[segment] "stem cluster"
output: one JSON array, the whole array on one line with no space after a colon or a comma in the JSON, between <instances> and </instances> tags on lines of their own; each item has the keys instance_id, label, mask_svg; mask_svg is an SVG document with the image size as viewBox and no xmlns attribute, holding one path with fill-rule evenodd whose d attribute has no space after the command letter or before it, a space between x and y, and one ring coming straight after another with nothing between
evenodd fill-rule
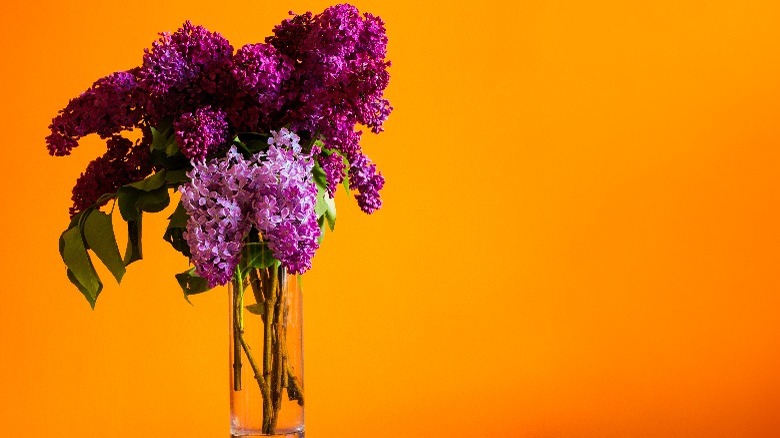
<instances>
[{"instance_id":1,"label":"stem cluster","mask_svg":"<svg viewBox=\"0 0 780 438\"><path fill-rule=\"evenodd\" d=\"M262 434L275 434L279 412L281 408L283 394L286 390L288 399L303 405L303 391L299 380L296 376L288 358L287 345L287 326L286 322L289 309L287 289L287 275L284 268L273 266L260 269L250 268L246 273L237 272L234 278L233 317L233 391L241 391L242 352L250 366L260 389L263 401L263 409ZM263 346L261 362L256 361L249 346L244 338L244 293L248 283L258 305L263 325Z\"/></svg>"}]
</instances>

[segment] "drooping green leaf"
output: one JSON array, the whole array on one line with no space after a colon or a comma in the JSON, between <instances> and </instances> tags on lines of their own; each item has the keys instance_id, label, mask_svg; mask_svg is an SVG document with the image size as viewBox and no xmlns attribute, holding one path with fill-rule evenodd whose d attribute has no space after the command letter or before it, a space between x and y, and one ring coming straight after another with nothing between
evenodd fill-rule
<instances>
[{"instance_id":1,"label":"drooping green leaf","mask_svg":"<svg viewBox=\"0 0 780 438\"><path fill-rule=\"evenodd\" d=\"M192 256L187 242L183 235L186 229L186 225L189 217L180 200L175 211L169 217L169 224L163 237L165 241L169 242L174 248L188 258Z\"/></svg>"},{"instance_id":2,"label":"drooping green leaf","mask_svg":"<svg viewBox=\"0 0 780 438\"><path fill-rule=\"evenodd\" d=\"M125 266L119 252L110 216L96 209L90 211L84 222L83 233L85 239L88 246L109 270L118 282L121 282L122 278L126 271Z\"/></svg>"},{"instance_id":3,"label":"drooping green leaf","mask_svg":"<svg viewBox=\"0 0 780 438\"><path fill-rule=\"evenodd\" d=\"M199 276L195 272L195 268L193 267L186 271L175 275L176 278L184 294L185 298L189 301L188 296L205 292L211 289L208 284L207 280Z\"/></svg>"},{"instance_id":4,"label":"drooping green leaf","mask_svg":"<svg viewBox=\"0 0 780 438\"><path fill-rule=\"evenodd\" d=\"M60 240L60 252L63 260L67 267L67 275L70 280L81 292L85 297L93 309L103 286L96 272L85 247L81 231L78 227L72 227L62 233Z\"/></svg>"},{"instance_id":5,"label":"drooping green leaf","mask_svg":"<svg viewBox=\"0 0 780 438\"><path fill-rule=\"evenodd\" d=\"M149 212L159 212L168 206L170 202L170 197L168 193L168 189L165 184L167 171L162 170L141 181L126 185L120 188L117 195L120 212L126 221L134 220L139 216L142 211Z\"/></svg>"},{"instance_id":6,"label":"drooping green leaf","mask_svg":"<svg viewBox=\"0 0 780 438\"><path fill-rule=\"evenodd\" d=\"M336 219L336 211L335 200L328 195L327 188L327 180L324 170L315 161L315 165L312 171L313 179L318 190L315 206L315 213L318 218L322 217L324 215L327 221L329 228L333 231L335 227Z\"/></svg>"},{"instance_id":7,"label":"drooping green leaf","mask_svg":"<svg viewBox=\"0 0 780 438\"><path fill-rule=\"evenodd\" d=\"M142 232L142 214L139 214L135 220L128 221L128 240L125 255L123 261L125 266L142 259L142 242L141 238Z\"/></svg>"},{"instance_id":8,"label":"drooping green leaf","mask_svg":"<svg viewBox=\"0 0 780 438\"><path fill-rule=\"evenodd\" d=\"M257 315L264 316L265 312L265 307L263 303L259 302L257 303L245 306L246 310L250 313Z\"/></svg>"}]
</instances>

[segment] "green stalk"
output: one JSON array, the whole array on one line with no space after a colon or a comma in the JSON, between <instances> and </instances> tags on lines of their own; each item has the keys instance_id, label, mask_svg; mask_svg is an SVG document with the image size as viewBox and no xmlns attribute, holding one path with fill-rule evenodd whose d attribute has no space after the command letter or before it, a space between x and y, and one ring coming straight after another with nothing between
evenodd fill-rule
<instances>
[{"instance_id":1,"label":"green stalk","mask_svg":"<svg viewBox=\"0 0 780 438\"><path fill-rule=\"evenodd\" d=\"M265 312L264 338L263 377L266 383L271 382L270 397L264 405L263 414L263 433L271 434L275 428L274 419L276 411L273 401L276 397L276 389L272 379L272 370L274 363L273 338L274 327L276 323L275 310L277 300L278 288L278 278L277 274L278 268L274 265L268 271L270 278L270 285L264 308Z\"/></svg>"},{"instance_id":2,"label":"green stalk","mask_svg":"<svg viewBox=\"0 0 780 438\"><path fill-rule=\"evenodd\" d=\"M241 362L241 348L240 339L243 335L243 281L240 273L237 267L234 280L234 287L233 330L234 339L233 340L234 354L233 373L233 387L234 391L239 391L242 389L241 376L242 363Z\"/></svg>"},{"instance_id":3,"label":"green stalk","mask_svg":"<svg viewBox=\"0 0 780 438\"><path fill-rule=\"evenodd\" d=\"M249 269L247 278L257 302L263 304L263 312L261 316L263 324L263 349L262 364L257 363L251 353L251 349L244 338L243 323L243 298L245 291L242 275L237 270L234 282L235 286L234 329L234 371L238 375L233 380L240 382L240 358L242 349L261 390L263 411L262 434L275 434L283 395L286 389L289 399L297 401L299 405L303 406L303 397L301 385L294 373L288 358L286 342L287 333L285 320L288 309L288 303L286 295L287 279L285 269L273 266L266 269Z\"/></svg>"}]
</instances>

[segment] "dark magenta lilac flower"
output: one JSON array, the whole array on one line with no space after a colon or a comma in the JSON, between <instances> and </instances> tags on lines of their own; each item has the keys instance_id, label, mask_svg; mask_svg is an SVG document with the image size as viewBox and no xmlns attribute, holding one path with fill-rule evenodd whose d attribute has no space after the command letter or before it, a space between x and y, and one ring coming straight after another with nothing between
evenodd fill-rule
<instances>
[{"instance_id":1,"label":"dark magenta lilac flower","mask_svg":"<svg viewBox=\"0 0 780 438\"><path fill-rule=\"evenodd\" d=\"M122 186L143 179L152 172L152 166L149 158L150 152L149 146L151 139L149 135L145 135L143 139L135 145L129 140L120 136L112 136L107 141L107 152L102 156L97 158L91 162L77 180L72 193L73 206L69 209L71 216L83 211L96 203L100 197L106 194L115 192Z\"/></svg>"},{"instance_id":2,"label":"dark magenta lilac flower","mask_svg":"<svg viewBox=\"0 0 780 438\"><path fill-rule=\"evenodd\" d=\"M98 80L87 90L78 97L71 100L68 104L53 120L49 128L52 132L46 139L47 147L51 155L60 156L69 155L72 149L78 145L79 139L87 135L95 133L102 137L107 138L138 125L142 117L142 112L139 106L138 82L135 76L136 70L124 72L116 72Z\"/></svg>"},{"instance_id":3,"label":"dark magenta lilac flower","mask_svg":"<svg viewBox=\"0 0 780 438\"><path fill-rule=\"evenodd\" d=\"M227 115L222 109L215 109L208 107L199 108L193 113L184 113L173 123L177 143L185 157L193 161L201 161L227 143L229 139L229 128L227 120Z\"/></svg>"},{"instance_id":4,"label":"dark magenta lilac flower","mask_svg":"<svg viewBox=\"0 0 780 438\"><path fill-rule=\"evenodd\" d=\"M217 88L217 80L229 70L232 62L233 48L223 36L215 32L210 32L201 26L193 25L190 21L186 21L182 28L171 34L161 32L159 40L152 43L152 48L145 51L139 75L143 86L149 93L158 95L177 90L180 91L188 87L196 86L198 91L213 93Z\"/></svg>"},{"instance_id":5,"label":"dark magenta lilac flower","mask_svg":"<svg viewBox=\"0 0 780 438\"><path fill-rule=\"evenodd\" d=\"M346 165L341 155L335 152L329 155L322 154L318 156L318 163L325 173L327 185L327 192L329 197L334 198L337 186L343 181L345 177Z\"/></svg>"},{"instance_id":6,"label":"dark magenta lilac flower","mask_svg":"<svg viewBox=\"0 0 780 438\"><path fill-rule=\"evenodd\" d=\"M283 82L288 80L293 68L292 59L282 54L269 44L247 44L237 51L233 61L232 74L240 90L250 95L265 113L269 113L280 108L282 104L281 91Z\"/></svg>"},{"instance_id":7,"label":"dark magenta lilac flower","mask_svg":"<svg viewBox=\"0 0 780 438\"><path fill-rule=\"evenodd\" d=\"M356 197L358 204L363 211L369 214L372 213L381 207L382 202L379 196L379 191L384 187L384 177L376 170L376 166L364 155L360 155L351 165L349 173L349 180L350 188L358 191Z\"/></svg>"}]
</instances>

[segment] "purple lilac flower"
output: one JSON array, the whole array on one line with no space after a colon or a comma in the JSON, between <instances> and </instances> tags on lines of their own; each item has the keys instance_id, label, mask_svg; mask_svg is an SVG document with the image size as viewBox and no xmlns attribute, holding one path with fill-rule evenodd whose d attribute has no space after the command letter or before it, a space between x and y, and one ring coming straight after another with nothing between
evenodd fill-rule
<instances>
[{"instance_id":1,"label":"purple lilac flower","mask_svg":"<svg viewBox=\"0 0 780 438\"><path fill-rule=\"evenodd\" d=\"M206 92L215 92L217 76L225 68L230 66L233 49L227 40L218 33L210 32L203 27L193 25L190 21L186 21L182 28L171 34L161 32L159 40L153 43L151 49L145 50L143 65L140 71L141 81L145 89L154 94L163 94L173 89L182 89L190 84L197 78L201 79L199 86Z\"/></svg>"},{"instance_id":2,"label":"purple lilac flower","mask_svg":"<svg viewBox=\"0 0 780 438\"><path fill-rule=\"evenodd\" d=\"M72 216L94 205L102 195L115 192L123 185L145 178L152 170L149 145L151 141L151 135L145 135L143 139L134 146L131 141L120 136L112 136L107 141L108 150L104 155L92 161L78 179L72 193L73 206L69 209Z\"/></svg>"},{"instance_id":3,"label":"purple lilac flower","mask_svg":"<svg viewBox=\"0 0 780 438\"><path fill-rule=\"evenodd\" d=\"M227 284L235 268L239 262L244 239L252 226L246 218L246 213L252 202L252 192L248 186L254 179L257 167L250 161L245 159L233 146L225 157L212 160L208 162L197 162L188 174L192 182L181 187L182 204L190 217L184 235L190 249L197 273L208 281L210 287Z\"/></svg>"},{"instance_id":4,"label":"purple lilac flower","mask_svg":"<svg viewBox=\"0 0 780 438\"><path fill-rule=\"evenodd\" d=\"M311 268L311 260L318 245L319 229L314 208L317 192L311 176L313 162L309 156L302 155L297 136L284 128L270 137L280 139L280 144L272 143L267 151L246 159L232 146L226 156L206 162L197 162L189 175L191 183L181 187L183 205L189 216L185 238L189 246L197 273L208 280L211 287L226 283L239 262L244 239L253 224L276 257L290 273L301 273Z\"/></svg>"},{"instance_id":5,"label":"purple lilac flower","mask_svg":"<svg viewBox=\"0 0 780 438\"><path fill-rule=\"evenodd\" d=\"M126 129L130 129L139 124L141 117L141 111L139 107L137 89L138 83L135 76L137 69L125 72L116 72L98 80L86 91L78 97L71 100L68 104L53 120L49 128L52 132L46 139L47 146L50 154L57 156L69 155L72 148L77 146L80 138L93 133L98 133L102 138L107 138Z\"/></svg>"},{"instance_id":6,"label":"purple lilac flower","mask_svg":"<svg viewBox=\"0 0 780 438\"><path fill-rule=\"evenodd\" d=\"M356 161L363 156L359 143L360 133L354 130L358 123L369 127L373 133L381 132L383 124L393 109L383 95L389 80L387 69L391 63L385 61L387 38L382 20L370 14L360 15L357 9L350 5L336 5L315 16L308 14L296 16L275 27L273 36L265 40L281 52L296 60L295 67L290 79L286 111L281 123L290 125L293 130L314 133L324 138L326 148L338 151L348 159L350 165L358 168L355 173L366 173L365 163ZM384 185L381 176L371 169L371 176L354 186L363 188L357 196L364 212L373 212L380 204L378 190ZM328 187L335 187L339 182L340 172L334 166L328 174Z\"/></svg>"},{"instance_id":7,"label":"purple lilac flower","mask_svg":"<svg viewBox=\"0 0 780 438\"><path fill-rule=\"evenodd\" d=\"M359 192L355 197L361 209L366 213L370 214L381 207L382 203L378 192L383 188L385 180L381 173L376 171L376 167L365 155L361 155L350 165L349 176L350 188Z\"/></svg>"},{"instance_id":8,"label":"purple lilac flower","mask_svg":"<svg viewBox=\"0 0 780 438\"><path fill-rule=\"evenodd\" d=\"M335 194L337 186L344 180L345 176L346 165L341 155L334 152L329 155L323 154L319 155L317 159L319 164L325 173L326 177L327 185L326 189L329 197L333 198Z\"/></svg>"},{"instance_id":9,"label":"purple lilac flower","mask_svg":"<svg viewBox=\"0 0 780 438\"><path fill-rule=\"evenodd\" d=\"M261 109L266 113L279 109L282 103L280 93L283 81L288 80L293 68L291 59L278 51L270 44L248 44L239 49L234 58L234 64L231 72L240 89L255 99L256 104L260 105Z\"/></svg>"},{"instance_id":10,"label":"purple lilac flower","mask_svg":"<svg viewBox=\"0 0 780 438\"><path fill-rule=\"evenodd\" d=\"M229 133L226 113L220 109L214 109L207 107L199 108L193 113L183 113L174 124L176 140L183 154L189 159L193 161L203 160L227 142Z\"/></svg>"},{"instance_id":11,"label":"purple lilac flower","mask_svg":"<svg viewBox=\"0 0 780 438\"><path fill-rule=\"evenodd\" d=\"M318 246L319 228L314 207L316 202L317 190L312 178L313 161L309 156L301 155L297 137L284 128L269 139L270 146L261 163L257 190L253 205L254 210L252 218L255 226L261 234L276 258L292 273L302 273L311 268L311 260ZM292 140L289 148L282 145ZM281 144L276 144L277 137Z\"/></svg>"},{"instance_id":12,"label":"purple lilac flower","mask_svg":"<svg viewBox=\"0 0 780 438\"><path fill-rule=\"evenodd\" d=\"M152 48L145 51L143 64L139 71L140 87L146 92L144 106L149 120L154 126L167 117L175 117L184 112L191 112L200 107L210 105L223 106L232 100L236 92L235 84L231 75L233 48L228 41L221 35L186 21L182 27L172 34L162 33L160 39L152 44Z\"/></svg>"},{"instance_id":13,"label":"purple lilac flower","mask_svg":"<svg viewBox=\"0 0 780 438\"><path fill-rule=\"evenodd\" d=\"M282 127L279 131L271 130L267 143L270 145L287 148L293 151L296 155L301 153L301 147L299 143L300 137L292 131Z\"/></svg>"}]
</instances>

